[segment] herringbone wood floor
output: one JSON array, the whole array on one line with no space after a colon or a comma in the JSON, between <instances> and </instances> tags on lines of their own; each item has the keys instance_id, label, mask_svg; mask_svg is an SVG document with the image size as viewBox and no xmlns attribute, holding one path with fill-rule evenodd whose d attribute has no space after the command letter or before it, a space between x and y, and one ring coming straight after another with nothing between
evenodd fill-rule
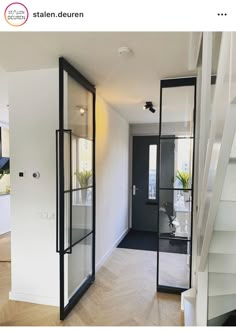
<instances>
[{"instance_id":1,"label":"herringbone wood floor","mask_svg":"<svg viewBox=\"0 0 236 334\"><path fill-rule=\"evenodd\" d=\"M10 289L10 263L0 263L0 325L5 326L110 326L178 326L183 324L182 314L180 308L180 296L167 294L155 293L156 271L156 256L155 252L124 249L116 249L108 260L97 273L95 282L72 311L64 322L59 321L58 308L8 300L8 293ZM0 241L0 253L1 251L1 239Z\"/></svg>"}]
</instances>

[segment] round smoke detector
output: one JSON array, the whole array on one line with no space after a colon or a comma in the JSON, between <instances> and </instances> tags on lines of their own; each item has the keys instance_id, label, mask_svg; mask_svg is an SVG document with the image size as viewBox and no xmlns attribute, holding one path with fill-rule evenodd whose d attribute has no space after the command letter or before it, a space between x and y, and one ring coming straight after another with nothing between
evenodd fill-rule
<instances>
[{"instance_id":1,"label":"round smoke detector","mask_svg":"<svg viewBox=\"0 0 236 334\"><path fill-rule=\"evenodd\" d=\"M118 48L118 53L122 56L129 56L133 54L132 48L131 50L130 48L126 46L123 46Z\"/></svg>"}]
</instances>

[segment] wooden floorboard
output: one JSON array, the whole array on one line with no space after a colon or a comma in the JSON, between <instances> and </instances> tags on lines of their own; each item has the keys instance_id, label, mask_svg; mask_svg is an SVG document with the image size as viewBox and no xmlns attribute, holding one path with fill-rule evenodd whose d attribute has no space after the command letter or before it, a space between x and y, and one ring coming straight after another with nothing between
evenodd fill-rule
<instances>
[{"instance_id":1,"label":"wooden floorboard","mask_svg":"<svg viewBox=\"0 0 236 334\"><path fill-rule=\"evenodd\" d=\"M156 253L149 251L143 251L124 249L115 249L108 261L101 267L96 276L95 282L68 316L64 322L59 321L59 308L47 306L7 300L10 287L10 263L0 263L0 325L3 326L179 326L183 325L183 318L180 307L180 296L155 292L156 284Z\"/></svg>"},{"instance_id":2,"label":"wooden floorboard","mask_svg":"<svg viewBox=\"0 0 236 334\"><path fill-rule=\"evenodd\" d=\"M0 261L7 262L11 260L10 240L10 233L5 233L7 234L0 235Z\"/></svg>"}]
</instances>

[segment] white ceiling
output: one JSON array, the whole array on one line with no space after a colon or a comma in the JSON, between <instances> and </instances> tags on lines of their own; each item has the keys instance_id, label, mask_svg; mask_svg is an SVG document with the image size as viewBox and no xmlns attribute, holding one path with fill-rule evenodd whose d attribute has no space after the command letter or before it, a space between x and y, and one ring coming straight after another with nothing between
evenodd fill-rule
<instances>
[{"instance_id":1,"label":"white ceiling","mask_svg":"<svg viewBox=\"0 0 236 334\"><path fill-rule=\"evenodd\" d=\"M131 123L146 123L158 121L158 113L153 114L142 109L144 101L152 101L158 110L159 106L159 83L161 78L188 76L195 73L188 71L188 58L190 33L186 32L54 32L31 32L0 32L0 38L1 51L0 56L0 67L7 71L13 71L48 68L57 66L59 56L63 56L69 61L96 86L99 94ZM133 55L129 57L121 57L116 50L121 46L127 46L133 50Z\"/></svg>"}]
</instances>

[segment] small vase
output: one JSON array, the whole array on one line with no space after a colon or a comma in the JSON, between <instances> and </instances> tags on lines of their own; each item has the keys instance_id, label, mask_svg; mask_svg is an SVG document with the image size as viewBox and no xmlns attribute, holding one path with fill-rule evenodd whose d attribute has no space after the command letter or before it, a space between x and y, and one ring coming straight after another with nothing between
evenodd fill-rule
<instances>
[{"instance_id":1,"label":"small vase","mask_svg":"<svg viewBox=\"0 0 236 334\"><path fill-rule=\"evenodd\" d=\"M86 203L87 201L87 189L82 189L81 192L81 197L82 203Z\"/></svg>"},{"instance_id":2,"label":"small vase","mask_svg":"<svg viewBox=\"0 0 236 334\"><path fill-rule=\"evenodd\" d=\"M185 202L189 202L190 196L189 192L187 191L183 191L184 199Z\"/></svg>"}]
</instances>

